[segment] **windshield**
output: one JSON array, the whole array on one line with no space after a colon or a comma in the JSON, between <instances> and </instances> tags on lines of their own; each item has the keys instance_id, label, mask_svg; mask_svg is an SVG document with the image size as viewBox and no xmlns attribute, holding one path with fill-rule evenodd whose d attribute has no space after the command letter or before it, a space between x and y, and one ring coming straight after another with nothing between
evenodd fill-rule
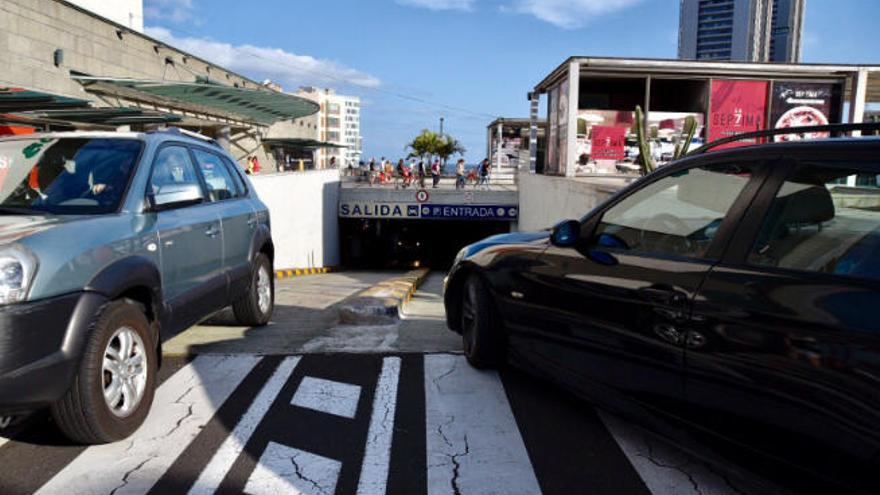
<instances>
[{"instance_id":1,"label":"windshield","mask_svg":"<svg viewBox=\"0 0 880 495\"><path fill-rule=\"evenodd\" d=\"M114 212L118 209L141 148L141 142L136 140L112 138L42 138L0 142L0 214L34 211L56 214L102 214Z\"/></svg>"}]
</instances>

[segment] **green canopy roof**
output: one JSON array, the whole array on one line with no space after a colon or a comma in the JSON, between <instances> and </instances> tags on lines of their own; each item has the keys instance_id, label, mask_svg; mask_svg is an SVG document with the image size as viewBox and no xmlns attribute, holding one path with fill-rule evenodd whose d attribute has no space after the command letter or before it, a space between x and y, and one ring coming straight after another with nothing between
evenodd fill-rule
<instances>
[{"instance_id":1,"label":"green canopy roof","mask_svg":"<svg viewBox=\"0 0 880 495\"><path fill-rule=\"evenodd\" d=\"M346 146L340 144L304 138L267 138L262 140L263 143L272 146L281 146L307 148L346 148Z\"/></svg>"},{"instance_id":2,"label":"green canopy roof","mask_svg":"<svg viewBox=\"0 0 880 495\"><path fill-rule=\"evenodd\" d=\"M38 122L45 121L57 121L112 126L139 124L172 123L182 120L180 116L159 112L126 107L103 107L101 108L84 108L43 110L15 113L14 115L24 120L29 120Z\"/></svg>"},{"instance_id":3,"label":"green canopy roof","mask_svg":"<svg viewBox=\"0 0 880 495\"><path fill-rule=\"evenodd\" d=\"M222 85L205 81L199 82L156 81L73 75L71 76L91 91L151 102L159 105L226 117L231 119L268 125L280 120L301 118L318 112L319 108L318 104L308 99L284 93L263 89L253 89Z\"/></svg>"},{"instance_id":4,"label":"green canopy roof","mask_svg":"<svg viewBox=\"0 0 880 495\"><path fill-rule=\"evenodd\" d=\"M64 108L85 107L89 106L90 102L86 100L78 99L15 87L0 87L0 113L47 109Z\"/></svg>"}]
</instances>

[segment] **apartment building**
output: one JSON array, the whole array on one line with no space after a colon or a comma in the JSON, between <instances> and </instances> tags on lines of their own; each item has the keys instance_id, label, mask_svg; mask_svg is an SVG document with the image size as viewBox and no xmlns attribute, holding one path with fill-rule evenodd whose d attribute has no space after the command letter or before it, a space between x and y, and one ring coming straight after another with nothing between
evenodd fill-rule
<instances>
[{"instance_id":1,"label":"apartment building","mask_svg":"<svg viewBox=\"0 0 880 495\"><path fill-rule=\"evenodd\" d=\"M319 150L317 156L317 163L320 168L325 168L329 166L333 157L338 167L346 167L350 165L356 165L361 158L362 142L360 131L360 119L361 115L360 98L352 96L338 94L335 90L326 88L304 87L298 91L297 95L313 100L321 106L318 116L318 128L319 140L341 146L340 148L328 147Z\"/></svg>"}]
</instances>

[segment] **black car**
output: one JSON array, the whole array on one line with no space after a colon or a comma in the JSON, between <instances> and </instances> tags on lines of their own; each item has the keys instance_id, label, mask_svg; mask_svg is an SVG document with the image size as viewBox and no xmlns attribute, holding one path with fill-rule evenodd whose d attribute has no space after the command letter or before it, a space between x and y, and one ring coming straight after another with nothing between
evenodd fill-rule
<instances>
[{"instance_id":1,"label":"black car","mask_svg":"<svg viewBox=\"0 0 880 495\"><path fill-rule=\"evenodd\" d=\"M492 367L508 362L550 380L674 440L683 432L724 453L723 458L742 460L801 491L879 493L880 484L880 138L861 137L757 145L691 155L637 181L577 221L562 222L549 232L495 236L463 249L447 277L445 299L449 328L462 334L466 358L476 367Z\"/></svg>"}]
</instances>

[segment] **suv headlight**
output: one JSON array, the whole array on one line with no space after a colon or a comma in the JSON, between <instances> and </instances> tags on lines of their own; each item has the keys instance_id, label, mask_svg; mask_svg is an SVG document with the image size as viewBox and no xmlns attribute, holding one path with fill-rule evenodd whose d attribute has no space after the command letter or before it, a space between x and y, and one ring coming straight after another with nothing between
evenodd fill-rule
<instances>
[{"instance_id":1,"label":"suv headlight","mask_svg":"<svg viewBox=\"0 0 880 495\"><path fill-rule=\"evenodd\" d=\"M36 257L27 249L21 246L14 245L7 247L0 248L0 305L18 302L25 300L38 265Z\"/></svg>"}]
</instances>

